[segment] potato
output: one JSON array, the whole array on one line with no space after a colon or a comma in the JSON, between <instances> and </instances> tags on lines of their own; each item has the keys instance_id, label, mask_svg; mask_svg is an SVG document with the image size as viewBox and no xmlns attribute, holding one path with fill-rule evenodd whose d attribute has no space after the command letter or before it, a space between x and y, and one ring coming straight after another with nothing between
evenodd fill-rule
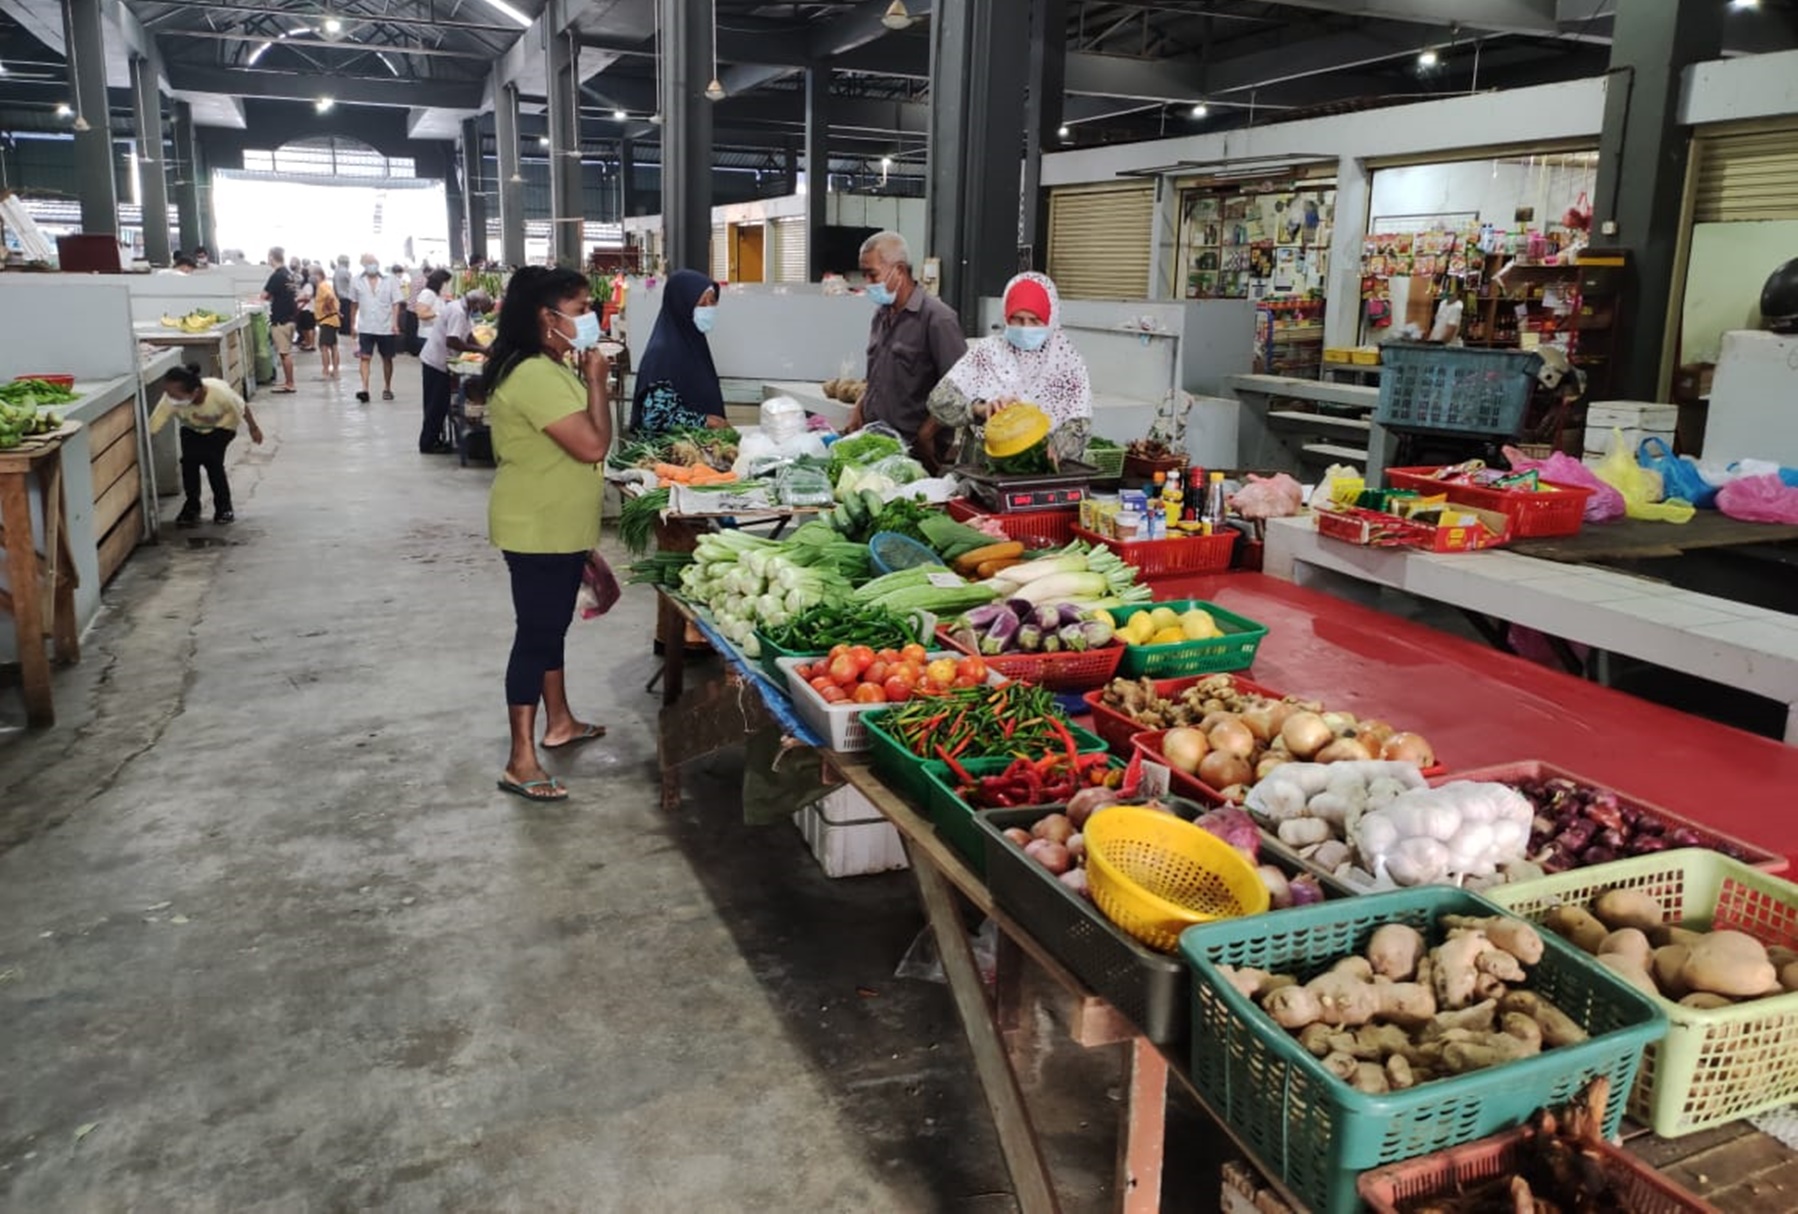
<instances>
[{"instance_id":1,"label":"potato","mask_svg":"<svg viewBox=\"0 0 1798 1214\"><path fill-rule=\"evenodd\" d=\"M1586 910L1577 907L1561 906L1548 911L1543 923L1547 928L1589 954L1595 954L1609 932L1603 923Z\"/></svg>"},{"instance_id":2,"label":"potato","mask_svg":"<svg viewBox=\"0 0 1798 1214\"><path fill-rule=\"evenodd\" d=\"M1680 971L1681 980L1694 992L1706 992L1738 998L1756 997L1779 987L1779 976L1759 941L1739 931L1723 930L1709 933L1688 947L1688 956Z\"/></svg>"},{"instance_id":3,"label":"potato","mask_svg":"<svg viewBox=\"0 0 1798 1214\"><path fill-rule=\"evenodd\" d=\"M1781 986L1788 991L1798 991L1798 960L1787 964L1780 969L1779 974Z\"/></svg>"},{"instance_id":4,"label":"potato","mask_svg":"<svg viewBox=\"0 0 1798 1214\"><path fill-rule=\"evenodd\" d=\"M1680 972L1687 959L1689 948L1682 944L1669 944L1655 950L1651 962L1650 969L1663 994L1672 999L1679 999L1690 993L1689 989L1680 977Z\"/></svg>"},{"instance_id":5,"label":"potato","mask_svg":"<svg viewBox=\"0 0 1798 1214\"><path fill-rule=\"evenodd\" d=\"M1648 995L1659 996L1660 992L1651 975L1627 956L1613 953L1599 956L1597 961Z\"/></svg>"},{"instance_id":6,"label":"potato","mask_svg":"<svg viewBox=\"0 0 1798 1214\"><path fill-rule=\"evenodd\" d=\"M1645 932L1664 921L1660 905L1653 897L1638 890L1610 890L1595 899L1591 908L1593 914L1612 931L1630 926Z\"/></svg>"},{"instance_id":7,"label":"potato","mask_svg":"<svg viewBox=\"0 0 1798 1214\"><path fill-rule=\"evenodd\" d=\"M1609 933L1599 945L1598 956L1621 955L1629 959L1637 968L1647 971L1651 966L1652 950L1646 936L1641 930L1634 928L1624 928Z\"/></svg>"},{"instance_id":8,"label":"potato","mask_svg":"<svg viewBox=\"0 0 1798 1214\"><path fill-rule=\"evenodd\" d=\"M1678 1001L1682 1006L1700 1010L1713 1010L1733 1006L1734 1001L1727 997L1708 992L1692 992Z\"/></svg>"}]
</instances>

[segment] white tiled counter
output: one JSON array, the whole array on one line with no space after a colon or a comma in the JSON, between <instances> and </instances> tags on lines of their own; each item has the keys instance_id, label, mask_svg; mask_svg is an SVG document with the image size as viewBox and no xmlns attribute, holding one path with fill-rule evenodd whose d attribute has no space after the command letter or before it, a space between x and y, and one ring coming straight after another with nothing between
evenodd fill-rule
<instances>
[{"instance_id":1,"label":"white tiled counter","mask_svg":"<svg viewBox=\"0 0 1798 1214\"><path fill-rule=\"evenodd\" d=\"M1361 547L1318 536L1310 516L1272 521L1268 526L1264 568L1268 574L1326 590L1343 578L1393 589L1514 623L1554 636L1753 692L1787 705L1785 742L1798 746L1798 617L1602 568L1553 562L1498 550L1466 554L1433 554L1410 549Z\"/></svg>"}]
</instances>

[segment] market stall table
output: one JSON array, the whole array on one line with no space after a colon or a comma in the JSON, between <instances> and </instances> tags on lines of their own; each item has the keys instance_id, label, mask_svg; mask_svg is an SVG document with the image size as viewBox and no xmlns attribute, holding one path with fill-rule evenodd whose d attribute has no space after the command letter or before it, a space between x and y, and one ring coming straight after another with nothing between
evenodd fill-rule
<instances>
[{"instance_id":1,"label":"market stall table","mask_svg":"<svg viewBox=\"0 0 1798 1214\"><path fill-rule=\"evenodd\" d=\"M69 421L57 433L27 439L21 446L0 451L0 541L4 550L7 587L0 590L0 610L12 616L28 724L34 727L51 727L55 720L49 661L42 640L51 637L57 663L68 664L80 660L74 593L76 577L69 547L61 457L67 437L80 429L80 423ZM45 551L40 558L34 535L29 481L35 477L38 483Z\"/></svg>"},{"instance_id":2,"label":"market stall table","mask_svg":"<svg viewBox=\"0 0 1798 1214\"><path fill-rule=\"evenodd\" d=\"M133 334L139 343L181 350L183 362L193 361L201 366L203 374L216 376L240 389L247 400L255 388L255 366L248 335L250 322L249 313L244 313L230 318L209 329L196 332L166 327L156 321L140 321L133 324Z\"/></svg>"}]
</instances>

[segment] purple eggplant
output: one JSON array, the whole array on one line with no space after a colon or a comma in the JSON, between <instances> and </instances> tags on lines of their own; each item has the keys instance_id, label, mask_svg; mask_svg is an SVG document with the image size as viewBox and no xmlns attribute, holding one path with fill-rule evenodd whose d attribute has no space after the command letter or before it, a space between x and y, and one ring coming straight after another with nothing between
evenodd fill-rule
<instances>
[{"instance_id":1,"label":"purple eggplant","mask_svg":"<svg viewBox=\"0 0 1798 1214\"><path fill-rule=\"evenodd\" d=\"M1043 632L1045 636L1058 631L1062 626L1059 609L1053 605L1045 603L1036 607L1034 613L1034 622Z\"/></svg>"},{"instance_id":2,"label":"purple eggplant","mask_svg":"<svg viewBox=\"0 0 1798 1214\"><path fill-rule=\"evenodd\" d=\"M1081 623L1083 617L1080 609L1072 604L1062 603L1058 606L1059 623L1064 628L1069 625Z\"/></svg>"},{"instance_id":3,"label":"purple eggplant","mask_svg":"<svg viewBox=\"0 0 1798 1214\"><path fill-rule=\"evenodd\" d=\"M1005 609L1002 605L994 603L975 608L965 613L962 618L965 623L975 629L984 629L989 628Z\"/></svg>"},{"instance_id":4,"label":"purple eggplant","mask_svg":"<svg viewBox=\"0 0 1798 1214\"><path fill-rule=\"evenodd\" d=\"M1021 624L1015 635L1016 646L1019 650L1025 652L1038 652L1043 648L1044 632L1032 621Z\"/></svg>"},{"instance_id":5,"label":"purple eggplant","mask_svg":"<svg viewBox=\"0 0 1798 1214\"><path fill-rule=\"evenodd\" d=\"M1115 634L1112 627L1100 620L1089 620L1079 625L1085 634L1087 649L1099 648L1111 643Z\"/></svg>"},{"instance_id":6,"label":"purple eggplant","mask_svg":"<svg viewBox=\"0 0 1798 1214\"><path fill-rule=\"evenodd\" d=\"M1071 623L1062 627L1056 634L1060 640L1063 648L1071 652L1084 652L1088 647L1088 641L1087 636L1081 624L1077 623Z\"/></svg>"},{"instance_id":7,"label":"purple eggplant","mask_svg":"<svg viewBox=\"0 0 1798 1214\"><path fill-rule=\"evenodd\" d=\"M1018 616L1006 608L1000 608L999 613L991 620L991 625L980 641L978 651L985 656L993 656L1005 653L1012 645L1021 625Z\"/></svg>"}]
</instances>

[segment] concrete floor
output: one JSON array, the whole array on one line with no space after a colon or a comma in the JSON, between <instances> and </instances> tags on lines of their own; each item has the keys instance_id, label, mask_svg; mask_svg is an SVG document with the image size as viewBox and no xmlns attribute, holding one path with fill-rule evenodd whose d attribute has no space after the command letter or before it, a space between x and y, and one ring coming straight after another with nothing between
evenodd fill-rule
<instances>
[{"instance_id":1,"label":"concrete floor","mask_svg":"<svg viewBox=\"0 0 1798 1214\"><path fill-rule=\"evenodd\" d=\"M112 585L80 666L58 675L58 728L25 734L14 689L0 688L0 1210L1010 1211L1010 1186L946 988L892 975L923 921L906 875L826 881L791 827L743 827L737 797L740 755L692 765L680 814L656 809L651 595L636 587L603 623L576 624L570 638L570 687L577 709L611 727L607 740L551 763L575 794L563 807L528 806L493 789L505 753L501 677L512 625L503 567L484 539L488 471L417 455L417 363L402 361L398 404L359 406L305 362L300 396L257 401L269 444L235 446L236 526L165 532ZM1037 1057L1038 1119L1070 1211L1110 1207L1120 1051L1063 1049ZM1167 1190L1186 1210L1212 1207L1216 1183L1181 1163ZM1169 1148L1176 1161L1209 1157L1203 1125L1180 1115Z\"/></svg>"}]
</instances>

